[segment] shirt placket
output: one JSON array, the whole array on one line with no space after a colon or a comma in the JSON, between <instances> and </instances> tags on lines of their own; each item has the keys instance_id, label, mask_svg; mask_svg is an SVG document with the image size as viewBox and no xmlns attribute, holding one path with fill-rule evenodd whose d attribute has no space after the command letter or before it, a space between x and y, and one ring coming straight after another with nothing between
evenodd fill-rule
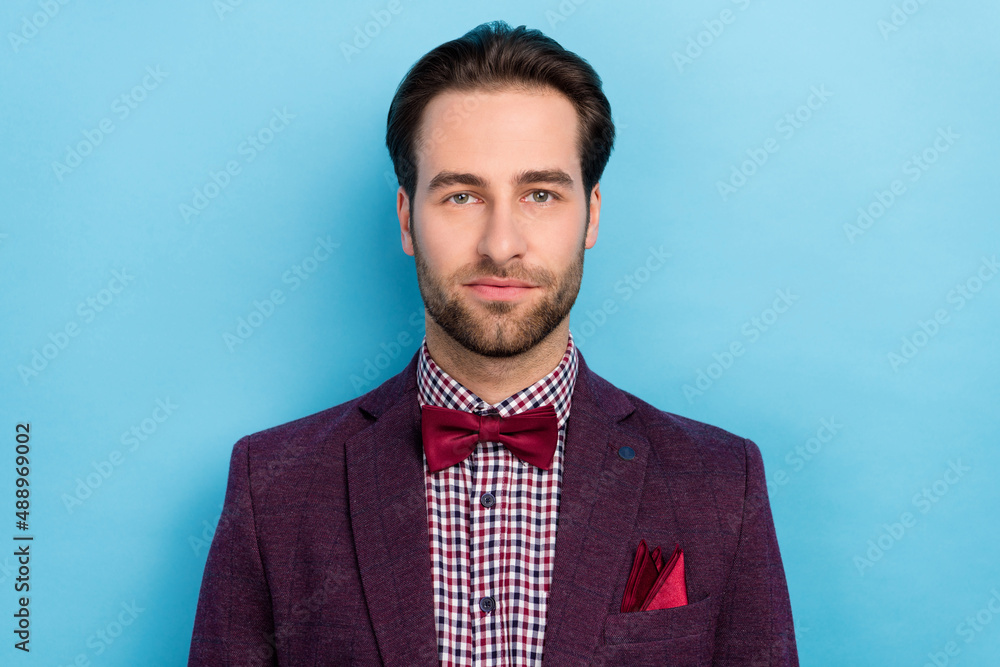
<instances>
[{"instance_id":1,"label":"shirt placket","mask_svg":"<svg viewBox=\"0 0 1000 667\"><path fill-rule=\"evenodd\" d=\"M471 458L473 470L469 499L470 533L470 610L473 633L474 663L477 667L503 666L507 664L504 638L505 628L507 593L502 587L502 577L505 571L507 527L505 505L507 494L504 481L508 475L510 453L498 442L480 442ZM488 409L483 414L496 414L496 409Z\"/></svg>"},{"instance_id":2,"label":"shirt placket","mask_svg":"<svg viewBox=\"0 0 1000 667\"><path fill-rule=\"evenodd\" d=\"M561 417L558 451L553 461L554 477L536 480L530 465L519 460L499 443L478 443L472 454L456 467L438 474L444 478L427 486L430 532L440 546L432 562L435 589L444 592L435 598L442 666L463 667L474 665L540 665L553 551L538 545L540 540L551 547L555 537L555 516L546 519L546 534L540 538L532 527L536 518L557 511L565 417ZM423 347L420 373L421 401L480 415L494 409L434 366ZM576 354L570 337L568 360L551 382L540 382L497 405L504 416L537 406L554 397L557 411L567 410L576 372ZM483 612L481 599L492 598L492 612Z\"/></svg>"}]
</instances>

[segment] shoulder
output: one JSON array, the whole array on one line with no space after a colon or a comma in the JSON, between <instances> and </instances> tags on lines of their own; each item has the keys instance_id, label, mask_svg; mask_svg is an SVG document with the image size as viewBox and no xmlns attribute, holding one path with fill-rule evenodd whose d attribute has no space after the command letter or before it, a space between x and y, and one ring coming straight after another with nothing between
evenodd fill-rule
<instances>
[{"instance_id":1,"label":"shoulder","mask_svg":"<svg viewBox=\"0 0 1000 667\"><path fill-rule=\"evenodd\" d=\"M288 469L324 467L343 464L344 443L357 433L368 427L379 413L403 394L415 368L415 357L406 368L367 393L318 412L245 436L234 447L234 458L239 454L245 455L250 473L264 469L273 470L278 467Z\"/></svg>"},{"instance_id":2,"label":"shoulder","mask_svg":"<svg viewBox=\"0 0 1000 667\"><path fill-rule=\"evenodd\" d=\"M245 436L233 446L230 474L244 475L249 478L253 494L259 498L289 491L321 470L331 471L337 477L336 470L343 468L343 443L352 435L364 427L366 421L358 407L362 396L307 416Z\"/></svg>"},{"instance_id":3,"label":"shoulder","mask_svg":"<svg viewBox=\"0 0 1000 667\"><path fill-rule=\"evenodd\" d=\"M693 463L711 463L713 468L742 474L746 471L747 458L757 452L757 447L752 441L717 426L662 410L639 398L626 392L629 399L636 407L636 412L644 426L646 436L659 457L676 461L685 459Z\"/></svg>"},{"instance_id":4,"label":"shoulder","mask_svg":"<svg viewBox=\"0 0 1000 667\"><path fill-rule=\"evenodd\" d=\"M266 459L281 455L295 449L312 449L319 443L327 442L353 434L367 423L358 407L364 396L360 396L350 400L310 415L256 432L243 438L240 442L256 457Z\"/></svg>"},{"instance_id":5,"label":"shoulder","mask_svg":"<svg viewBox=\"0 0 1000 667\"><path fill-rule=\"evenodd\" d=\"M594 394L603 400L614 395L614 403L629 404L631 412L619 425L625 428L631 428L649 441L652 453L658 459L676 465L707 470L745 474L748 458L760 456L757 447L752 441L717 426L690 418L661 409L631 393L614 385L591 371L589 376Z\"/></svg>"}]
</instances>

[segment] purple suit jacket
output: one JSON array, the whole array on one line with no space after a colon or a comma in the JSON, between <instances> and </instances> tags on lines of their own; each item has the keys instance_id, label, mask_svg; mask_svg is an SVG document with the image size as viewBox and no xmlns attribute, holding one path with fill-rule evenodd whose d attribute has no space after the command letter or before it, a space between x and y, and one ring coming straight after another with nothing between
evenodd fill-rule
<instances>
[{"instance_id":1,"label":"purple suit jacket","mask_svg":"<svg viewBox=\"0 0 1000 667\"><path fill-rule=\"evenodd\" d=\"M720 429L661 411L606 381L589 369L581 355L566 434L564 475L544 644L544 665L731 666L798 664L789 597L767 496L762 460L756 444ZM438 665L415 357L403 371L363 396L316 414L243 438L234 446L223 511L207 559L192 638L189 666ZM639 539L670 552L677 543L684 551L689 605L671 609L618 613ZM636 451L631 461L617 455L623 445Z\"/></svg>"}]
</instances>

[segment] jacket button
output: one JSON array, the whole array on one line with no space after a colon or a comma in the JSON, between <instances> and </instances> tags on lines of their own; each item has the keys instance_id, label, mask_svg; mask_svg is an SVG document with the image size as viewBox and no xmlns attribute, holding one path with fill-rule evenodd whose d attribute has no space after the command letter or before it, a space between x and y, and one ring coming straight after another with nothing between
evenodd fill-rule
<instances>
[{"instance_id":1,"label":"jacket button","mask_svg":"<svg viewBox=\"0 0 1000 667\"><path fill-rule=\"evenodd\" d=\"M480 609L484 612L489 613L495 610L496 606L495 600L492 596L488 596L480 599L479 604Z\"/></svg>"},{"instance_id":2,"label":"jacket button","mask_svg":"<svg viewBox=\"0 0 1000 667\"><path fill-rule=\"evenodd\" d=\"M482 495L480 499L481 505L486 508L490 508L494 506L496 502L495 496L491 493L487 492Z\"/></svg>"},{"instance_id":3,"label":"jacket button","mask_svg":"<svg viewBox=\"0 0 1000 667\"><path fill-rule=\"evenodd\" d=\"M626 446L624 446L618 449L618 455L624 460L628 461L632 460L635 456L635 452L633 448Z\"/></svg>"}]
</instances>

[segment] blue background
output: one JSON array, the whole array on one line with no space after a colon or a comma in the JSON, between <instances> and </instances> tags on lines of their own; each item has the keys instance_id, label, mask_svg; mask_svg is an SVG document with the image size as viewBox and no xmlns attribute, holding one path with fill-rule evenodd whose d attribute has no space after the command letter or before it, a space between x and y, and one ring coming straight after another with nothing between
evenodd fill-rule
<instances>
[{"instance_id":1,"label":"blue background","mask_svg":"<svg viewBox=\"0 0 1000 667\"><path fill-rule=\"evenodd\" d=\"M603 77L620 135L602 183L602 225L570 323L581 350L596 372L663 409L720 426L757 442L763 452L803 665L995 664L1000 647L1000 576L997 472L1000 283L991 264L1000 251L996 198L1000 5L986 0L810 3L717 0L697 3L537 2L400 2L397 14L386 3L172 2L16 2L0 8L0 196L0 397L5 535L14 536L14 428L31 422L32 652L12 649L15 563L12 546L0 549L3 664L184 665L207 548L222 505L230 450L240 436L338 404L382 382L406 365L423 332L412 259L401 252L394 206L395 179L383 140L388 103L406 69L427 50L489 19L537 27L589 61ZM353 53L343 50L374 16L391 19ZM275 290L284 298L266 318L254 310ZM336 247L324 261L311 261L320 239ZM240 338L240 317L258 322ZM653 248L671 258L647 265Z\"/></svg>"}]
</instances>

